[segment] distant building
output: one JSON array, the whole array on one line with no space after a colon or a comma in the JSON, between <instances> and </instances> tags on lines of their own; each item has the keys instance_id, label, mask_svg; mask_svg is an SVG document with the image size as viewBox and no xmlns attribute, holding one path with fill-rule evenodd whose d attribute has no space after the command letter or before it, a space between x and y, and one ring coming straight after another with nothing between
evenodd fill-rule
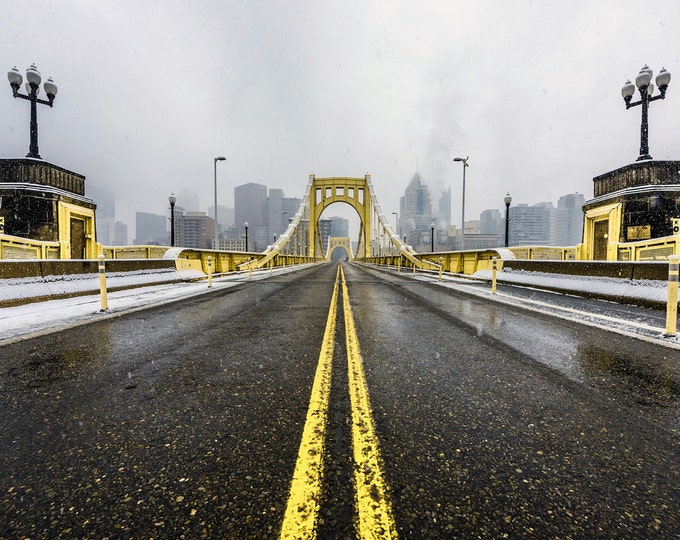
<instances>
[{"instance_id":1,"label":"distant building","mask_svg":"<svg viewBox=\"0 0 680 540\"><path fill-rule=\"evenodd\" d=\"M111 245L116 246L124 246L128 245L128 227L126 223L118 221L116 220L114 230L114 236L112 240Z\"/></svg>"},{"instance_id":2,"label":"distant building","mask_svg":"<svg viewBox=\"0 0 680 540\"><path fill-rule=\"evenodd\" d=\"M270 244L268 230L267 197L267 186L261 184L251 183L238 186L234 189L235 211L235 226L245 233L245 228L244 224L248 222L248 251L263 251Z\"/></svg>"},{"instance_id":3,"label":"distant building","mask_svg":"<svg viewBox=\"0 0 680 540\"><path fill-rule=\"evenodd\" d=\"M269 189L269 194L267 200L267 212L268 234L271 239L270 242L274 240L274 236L279 237L287 225L287 221L284 225L284 217L283 206L284 193L282 189Z\"/></svg>"},{"instance_id":4,"label":"distant building","mask_svg":"<svg viewBox=\"0 0 680 540\"><path fill-rule=\"evenodd\" d=\"M169 245L170 236L167 227L168 220L167 216L143 212L136 212L136 230L134 242L135 245Z\"/></svg>"},{"instance_id":5,"label":"distant building","mask_svg":"<svg viewBox=\"0 0 680 540\"><path fill-rule=\"evenodd\" d=\"M99 214L96 214L96 238L97 242L103 245L108 246L112 245L113 231L115 220L114 218L100 217Z\"/></svg>"},{"instance_id":6,"label":"distant building","mask_svg":"<svg viewBox=\"0 0 680 540\"><path fill-rule=\"evenodd\" d=\"M218 234L223 235L234 223L234 209L217 204L217 211ZM213 217L215 216L215 205L208 206L208 216Z\"/></svg>"},{"instance_id":7,"label":"distant building","mask_svg":"<svg viewBox=\"0 0 680 540\"><path fill-rule=\"evenodd\" d=\"M451 225L451 188L450 186L442 191L441 196L439 200L438 219L446 226Z\"/></svg>"},{"instance_id":8,"label":"distant building","mask_svg":"<svg viewBox=\"0 0 680 540\"><path fill-rule=\"evenodd\" d=\"M505 218L503 217L498 209L489 209L484 211L480 214L479 227L480 234L490 236L496 236L496 245L489 247L494 247L501 246L500 240L502 240L504 244L505 224Z\"/></svg>"},{"instance_id":9,"label":"distant building","mask_svg":"<svg viewBox=\"0 0 680 540\"><path fill-rule=\"evenodd\" d=\"M585 199L582 194L576 193L562 196L558 201L557 208L555 212L556 232L555 245L560 246L573 246L582 242L584 217L583 212L583 207L585 203Z\"/></svg>"},{"instance_id":10,"label":"distant building","mask_svg":"<svg viewBox=\"0 0 680 540\"><path fill-rule=\"evenodd\" d=\"M333 216L328 218L331 222L331 237L337 238L338 237L349 237L349 220L338 216Z\"/></svg>"},{"instance_id":11,"label":"distant building","mask_svg":"<svg viewBox=\"0 0 680 540\"><path fill-rule=\"evenodd\" d=\"M202 249L211 249L214 237L214 233L215 221L204 212L186 212L185 214L176 219L175 227L176 241L176 245L182 247Z\"/></svg>"},{"instance_id":12,"label":"distant building","mask_svg":"<svg viewBox=\"0 0 680 540\"><path fill-rule=\"evenodd\" d=\"M407 187L404 194L400 199L399 228L398 232L402 237L406 236L408 242L415 246L421 244L421 236L425 233L429 234L431 224L433 220L433 213L429 190L427 186L423 183L421 175L416 173Z\"/></svg>"},{"instance_id":13,"label":"distant building","mask_svg":"<svg viewBox=\"0 0 680 540\"><path fill-rule=\"evenodd\" d=\"M520 204L515 206L511 206L509 212L509 246L540 245L550 245L550 213L548 208L538 205L530 206L526 204Z\"/></svg>"},{"instance_id":14,"label":"distant building","mask_svg":"<svg viewBox=\"0 0 680 540\"><path fill-rule=\"evenodd\" d=\"M327 253L329 239L331 236L332 224L332 220L328 219L320 219L318 225L317 229L320 236L322 247L322 253Z\"/></svg>"}]
</instances>

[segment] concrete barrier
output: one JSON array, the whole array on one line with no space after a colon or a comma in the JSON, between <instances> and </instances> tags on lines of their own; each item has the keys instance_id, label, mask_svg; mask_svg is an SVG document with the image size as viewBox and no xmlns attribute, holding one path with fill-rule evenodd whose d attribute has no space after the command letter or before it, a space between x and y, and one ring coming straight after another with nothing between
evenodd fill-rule
<instances>
[{"instance_id":1,"label":"concrete barrier","mask_svg":"<svg viewBox=\"0 0 680 540\"><path fill-rule=\"evenodd\" d=\"M663 281L667 280L668 265L667 261L649 262L599 261L562 261L540 260L504 260L503 265L504 271L514 271L537 272L589 277L604 277L635 280L659 280Z\"/></svg>"}]
</instances>

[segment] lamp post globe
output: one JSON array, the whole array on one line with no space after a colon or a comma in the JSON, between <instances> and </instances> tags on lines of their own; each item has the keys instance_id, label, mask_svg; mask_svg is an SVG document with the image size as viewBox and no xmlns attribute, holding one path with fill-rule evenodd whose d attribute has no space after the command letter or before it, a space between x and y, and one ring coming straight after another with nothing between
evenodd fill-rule
<instances>
[{"instance_id":1,"label":"lamp post globe","mask_svg":"<svg viewBox=\"0 0 680 540\"><path fill-rule=\"evenodd\" d=\"M654 96L654 86L651 82L653 75L653 71L645 64L635 78L635 85L630 80L627 80L621 90L626 109L640 105L641 107L640 151L637 161L648 160L653 158L649 153L648 134L648 107L651 102L661 99L665 99L666 92L671 79L671 74L663 67L654 80L660 92ZM640 96L639 100L635 102L632 101L636 88L639 92Z\"/></svg>"},{"instance_id":2,"label":"lamp post globe","mask_svg":"<svg viewBox=\"0 0 680 540\"><path fill-rule=\"evenodd\" d=\"M245 251L248 252L248 228L249 226L247 221L244 222L245 236Z\"/></svg>"},{"instance_id":3,"label":"lamp post globe","mask_svg":"<svg viewBox=\"0 0 680 540\"><path fill-rule=\"evenodd\" d=\"M14 98L20 98L30 101L30 127L29 132L30 136L29 153L25 156L30 158L41 159L39 152L38 143L37 106L38 103L53 107L53 103L57 94L58 88L52 78L48 78L43 87L48 99L44 100L38 98L42 77L34 63L26 71L26 82L25 86L26 94L19 93L23 82L23 78L16 66L8 71L7 76Z\"/></svg>"}]
</instances>

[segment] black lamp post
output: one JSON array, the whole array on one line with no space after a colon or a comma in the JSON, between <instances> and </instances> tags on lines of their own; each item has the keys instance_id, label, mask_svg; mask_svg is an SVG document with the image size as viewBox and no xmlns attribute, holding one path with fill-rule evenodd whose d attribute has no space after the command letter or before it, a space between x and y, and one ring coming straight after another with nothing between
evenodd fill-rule
<instances>
[{"instance_id":1,"label":"black lamp post","mask_svg":"<svg viewBox=\"0 0 680 540\"><path fill-rule=\"evenodd\" d=\"M434 222L432 222L430 227L431 229L431 252L434 252L434 230L435 226Z\"/></svg>"},{"instance_id":2,"label":"black lamp post","mask_svg":"<svg viewBox=\"0 0 680 540\"><path fill-rule=\"evenodd\" d=\"M176 201L176 196L172 192L168 199L170 204L171 210L171 247L175 247L175 230L174 209Z\"/></svg>"},{"instance_id":3,"label":"black lamp post","mask_svg":"<svg viewBox=\"0 0 680 540\"><path fill-rule=\"evenodd\" d=\"M29 100L31 104L30 135L29 153L25 157L41 159L39 154L38 143L37 108L37 103L44 104L52 107L58 89L52 78L48 78L43 87L49 100L38 99L38 94L40 89L41 75L33 63L26 71L26 95L19 93L19 89L23 83L23 78L16 67L12 68L7 75L14 97Z\"/></svg>"},{"instance_id":4,"label":"black lamp post","mask_svg":"<svg viewBox=\"0 0 680 540\"><path fill-rule=\"evenodd\" d=\"M218 221L217 198L217 183L216 166L218 161L225 161L227 157L221 156L217 157L214 157L214 222L214 242L213 249L219 249L218 244Z\"/></svg>"},{"instance_id":5,"label":"black lamp post","mask_svg":"<svg viewBox=\"0 0 680 540\"><path fill-rule=\"evenodd\" d=\"M462 191L462 197L461 234L461 250L465 250L465 240L464 236L465 232L465 177L466 168L470 165L468 165L469 155L465 158L457 157L452 160L455 162L459 162L463 163Z\"/></svg>"},{"instance_id":6,"label":"black lamp post","mask_svg":"<svg viewBox=\"0 0 680 540\"><path fill-rule=\"evenodd\" d=\"M245 234L245 250L247 253L248 249L248 222L246 222L248 221L244 222Z\"/></svg>"},{"instance_id":7,"label":"black lamp post","mask_svg":"<svg viewBox=\"0 0 680 540\"><path fill-rule=\"evenodd\" d=\"M630 80L626 81L621 91L627 109L638 105L642 105L641 133L640 154L636 161L651 159L653 158L649 155L648 136L648 109L649 103L656 100L665 98L666 91L671 79L671 74L663 67L656 77L656 84L659 88L660 94L652 97L654 90L654 85L650 83L654 72L645 64L635 79L635 85L632 84ZM640 100L636 102L631 102L636 86L640 93Z\"/></svg>"},{"instance_id":8,"label":"black lamp post","mask_svg":"<svg viewBox=\"0 0 680 540\"><path fill-rule=\"evenodd\" d=\"M512 198L508 192L504 199L506 209L505 228L505 247L509 247L509 209L512 199Z\"/></svg>"}]
</instances>

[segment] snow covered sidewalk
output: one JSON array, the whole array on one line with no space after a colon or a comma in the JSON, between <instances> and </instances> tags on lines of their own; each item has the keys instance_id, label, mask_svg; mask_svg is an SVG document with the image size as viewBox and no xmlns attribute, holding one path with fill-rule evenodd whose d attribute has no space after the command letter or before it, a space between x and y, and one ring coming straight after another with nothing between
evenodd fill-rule
<instances>
[{"instance_id":1,"label":"snow covered sidewalk","mask_svg":"<svg viewBox=\"0 0 680 540\"><path fill-rule=\"evenodd\" d=\"M276 268L271 274L269 270L253 272L251 277L246 273L227 274L212 280L212 287L208 289L207 280L192 282L181 282L161 285L137 287L108 293L108 311L101 312L101 302L99 294L81 296L31 303L10 307L0 308L0 346L26 338L57 331L61 329L119 316L126 313L203 294L208 294L221 289L232 287L249 280L259 280L299 270L306 266ZM31 284L24 284L25 288Z\"/></svg>"}]
</instances>

